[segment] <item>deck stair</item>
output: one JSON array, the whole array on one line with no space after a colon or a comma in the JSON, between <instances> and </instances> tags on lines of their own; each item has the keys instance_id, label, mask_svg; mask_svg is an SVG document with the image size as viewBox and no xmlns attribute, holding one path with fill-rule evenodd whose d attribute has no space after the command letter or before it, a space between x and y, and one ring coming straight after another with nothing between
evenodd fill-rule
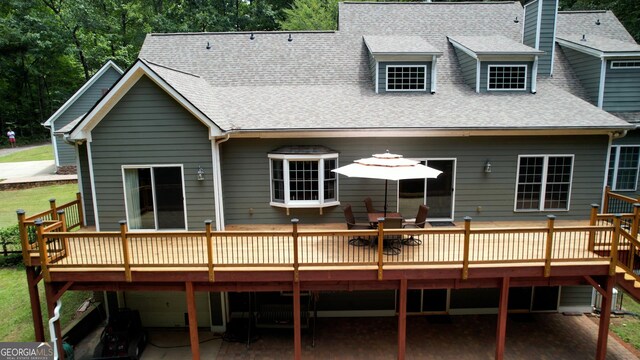
<instances>
[{"instance_id":1,"label":"deck stair","mask_svg":"<svg viewBox=\"0 0 640 360\"><path fill-rule=\"evenodd\" d=\"M640 276L621 267L617 265L616 270L616 286L622 289L629 295L635 299L636 301L640 301Z\"/></svg>"}]
</instances>

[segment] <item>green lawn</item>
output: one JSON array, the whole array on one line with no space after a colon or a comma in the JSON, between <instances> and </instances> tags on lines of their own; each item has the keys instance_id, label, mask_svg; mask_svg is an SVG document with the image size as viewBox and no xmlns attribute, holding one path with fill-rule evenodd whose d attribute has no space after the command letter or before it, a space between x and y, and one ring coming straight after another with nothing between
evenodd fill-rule
<instances>
[{"instance_id":1,"label":"green lawn","mask_svg":"<svg viewBox=\"0 0 640 360\"><path fill-rule=\"evenodd\" d=\"M624 294L623 303L623 310L629 313L637 314L639 316L634 316L628 314L620 318L613 318L610 324L611 330L618 335L621 339L635 347L635 348L640 350L640 304L634 300L631 296ZM619 296L624 293L618 292Z\"/></svg>"},{"instance_id":2,"label":"green lawn","mask_svg":"<svg viewBox=\"0 0 640 360\"><path fill-rule=\"evenodd\" d=\"M0 312L0 342L17 342L34 341L34 334L28 290L26 283L26 277L24 268L18 267L16 268L0 268ZM62 303L61 314L61 324L63 328L72 320L76 310L81 303L92 295L92 292L67 291L61 298ZM45 320L48 318L44 292L44 287L41 282L39 286L40 293L41 307L43 314L45 330L45 336L49 339L48 322Z\"/></svg>"},{"instance_id":3,"label":"green lawn","mask_svg":"<svg viewBox=\"0 0 640 360\"><path fill-rule=\"evenodd\" d=\"M0 197L2 201L0 208L0 228L16 224L17 222L16 210L21 209L25 210L27 215L46 210L49 208L49 199L55 198L58 205L60 205L75 199L78 188L78 184L67 184L63 185L54 185L21 190L10 190L0 191Z\"/></svg>"},{"instance_id":4,"label":"green lawn","mask_svg":"<svg viewBox=\"0 0 640 360\"><path fill-rule=\"evenodd\" d=\"M53 148L51 144L35 147L5 155L0 157L0 163L19 162L31 161L50 160L54 160Z\"/></svg>"}]
</instances>

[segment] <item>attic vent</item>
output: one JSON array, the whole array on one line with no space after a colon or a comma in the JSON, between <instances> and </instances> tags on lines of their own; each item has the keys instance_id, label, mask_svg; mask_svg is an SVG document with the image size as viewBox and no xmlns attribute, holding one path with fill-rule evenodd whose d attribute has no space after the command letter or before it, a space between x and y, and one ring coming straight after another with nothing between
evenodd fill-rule
<instances>
[{"instance_id":1,"label":"attic vent","mask_svg":"<svg viewBox=\"0 0 640 360\"><path fill-rule=\"evenodd\" d=\"M586 36L584 33L580 41L586 42L587 41Z\"/></svg>"}]
</instances>

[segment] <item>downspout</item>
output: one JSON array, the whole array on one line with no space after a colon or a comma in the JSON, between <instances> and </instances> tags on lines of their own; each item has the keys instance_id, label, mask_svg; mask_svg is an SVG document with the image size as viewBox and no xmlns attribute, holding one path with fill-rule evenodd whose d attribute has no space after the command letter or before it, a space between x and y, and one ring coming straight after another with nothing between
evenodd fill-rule
<instances>
[{"instance_id":1,"label":"downspout","mask_svg":"<svg viewBox=\"0 0 640 360\"><path fill-rule=\"evenodd\" d=\"M214 150L213 148L214 156L213 162L214 174L214 200L216 211L216 230L224 230L224 212L223 208L222 187L221 171L220 160L220 144L221 144L229 140L231 134L227 133L223 139L218 139L214 141Z\"/></svg>"},{"instance_id":2,"label":"downspout","mask_svg":"<svg viewBox=\"0 0 640 360\"><path fill-rule=\"evenodd\" d=\"M60 316L60 310L62 305L61 300L57 300L56 305L54 309L54 315L49 321L50 338L53 343L54 351L54 360L58 360L59 358L56 333L54 323L59 320Z\"/></svg>"}]
</instances>

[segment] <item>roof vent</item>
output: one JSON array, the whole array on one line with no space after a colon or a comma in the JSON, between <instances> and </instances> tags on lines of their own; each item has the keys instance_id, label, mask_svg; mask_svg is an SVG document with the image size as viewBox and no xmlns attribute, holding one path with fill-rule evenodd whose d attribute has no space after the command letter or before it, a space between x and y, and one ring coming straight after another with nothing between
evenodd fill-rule
<instances>
[{"instance_id":1,"label":"roof vent","mask_svg":"<svg viewBox=\"0 0 640 360\"><path fill-rule=\"evenodd\" d=\"M595 23L595 24L599 26L600 24L601 26L601 23L599 19L597 19Z\"/></svg>"},{"instance_id":2,"label":"roof vent","mask_svg":"<svg viewBox=\"0 0 640 360\"><path fill-rule=\"evenodd\" d=\"M290 33L288 37L288 42L292 42L293 40L292 36Z\"/></svg>"},{"instance_id":3,"label":"roof vent","mask_svg":"<svg viewBox=\"0 0 640 360\"><path fill-rule=\"evenodd\" d=\"M248 39L253 40L255 39L254 33L251 33L250 36L251 37Z\"/></svg>"},{"instance_id":4,"label":"roof vent","mask_svg":"<svg viewBox=\"0 0 640 360\"><path fill-rule=\"evenodd\" d=\"M207 42L206 49L208 50L212 49L211 48L210 42Z\"/></svg>"},{"instance_id":5,"label":"roof vent","mask_svg":"<svg viewBox=\"0 0 640 360\"><path fill-rule=\"evenodd\" d=\"M583 34L582 39L580 41L586 42L587 41L586 36L587 35Z\"/></svg>"},{"instance_id":6,"label":"roof vent","mask_svg":"<svg viewBox=\"0 0 640 360\"><path fill-rule=\"evenodd\" d=\"M515 24L519 23L519 20L517 16L516 16L514 20L514 23L517 23Z\"/></svg>"}]
</instances>

